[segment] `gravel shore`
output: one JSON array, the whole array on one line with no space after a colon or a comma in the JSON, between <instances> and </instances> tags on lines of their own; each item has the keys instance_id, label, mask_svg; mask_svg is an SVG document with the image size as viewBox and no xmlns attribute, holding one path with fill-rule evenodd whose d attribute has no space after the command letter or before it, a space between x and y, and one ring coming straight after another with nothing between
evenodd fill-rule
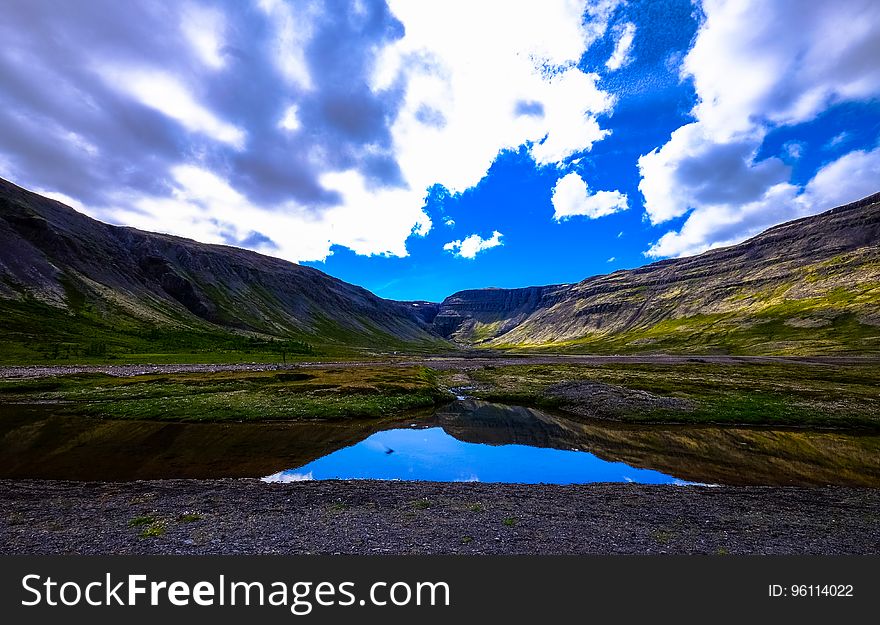
<instances>
[{"instance_id":1,"label":"gravel shore","mask_svg":"<svg viewBox=\"0 0 880 625\"><path fill-rule=\"evenodd\" d=\"M458 483L341 481L270 484L251 479L91 483L29 480L0 482L0 554L253 554L257 553L436 554L633 554L662 553L751 554L880 554L880 490L843 488L699 487L599 484L570 486Z\"/></svg>"},{"instance_id":2,"label":"gravel shore","mask_svg":"<svg viewBox=\"0 0 880 625\"><path fill-rule=\"evenodd\" d=\"M302 362L283 364L275 363L201 364L117 364L95 365L44 365L0 366L0 380L33 379L63 375L90 373L102 373L117 377L126 377L151 374L281 371L302 368L348 368L374 366L425 366L440 370L475 370L486 366L575 364L596 365L620 363L670 365L690 362L720 364L753 363L793 363L823 365L868 364L880 362L880 358L873 356L859 356L795 357L710 355L705 356L657 355L648 354L627 356L582 355L516 356L432 357Z\"/></svg>"}]
</instances>

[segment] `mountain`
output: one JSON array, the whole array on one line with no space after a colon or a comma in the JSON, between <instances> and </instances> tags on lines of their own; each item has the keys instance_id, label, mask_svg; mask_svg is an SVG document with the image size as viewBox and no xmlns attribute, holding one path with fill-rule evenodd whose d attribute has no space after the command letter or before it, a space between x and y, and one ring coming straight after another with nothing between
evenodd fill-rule
<instances>
[{"instance_id":1,"label":"mountain","mask_svg":"<svg viewBox=\"0 0 880 625\"><path fill-rule=\"evenodd\" d=\"M349 351L438 351L463 346L604 353L657 352L758 354L880 353L880 193L818 215L776 226L742 244L590 278L576 284L507 289L480 289L458 292L440 303L390 301L313 269L238 248L204 244L182 238L104 224L64 205L0 180L0 362L34 362L73 358L155 360L157 354L198 354L193 359L249 359L251 353L343 353Z\"/></svg>"},{"instance_id":2,"label":"mountain","mask_svg":"<svg viewBox=\"0 0 880 625\"><path fill-rule=\"evenodd\" d=\"M441 348L447 343L430 329L438 305L429 302L392 302L314 269L238 248L204 244L187 239L104 224L63 205L0 179L0 313L4 318L0 335L5 357L15 353L58 357L60 351L73 355L102 356L110 352L127 353L222 348L241 350L278 343L285 352L310 351L313 344L330 348Z\"/></svg>"},{"instance_id":3,"label":"mountain","mask_svg":"<svg viewBox=\"0 0 880 625\"><path fill-rule=\"evenodd\" d=\"M739 245L709 251L697 256L660 261L637 269L588 278L576 284L512 289L481 289L458 292L442 302L433 323L436 332L461 344L508 348L538 348L605 353L657 351L771 354L880 353L880 192L860 201L772 228Z\"/></svg>"}]
</instances>

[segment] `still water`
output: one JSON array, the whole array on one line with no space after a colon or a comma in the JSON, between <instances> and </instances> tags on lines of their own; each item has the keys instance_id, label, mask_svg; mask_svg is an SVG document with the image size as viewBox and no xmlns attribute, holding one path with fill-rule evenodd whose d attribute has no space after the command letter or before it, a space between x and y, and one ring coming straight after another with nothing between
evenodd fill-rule
<instances>
[{"instance_id":1,"label":"still water","mask_svg":"<svg viewBox=\"0 0 880 625\"><path fill-rule=\"evenodd\" d=\"M790 429L670 425L633 425L581 419L526 408L464 400L415 417L331 422L266 423L179 423L148 421L117 421L65 416L49 405L0 405L0 477L116 481L147 479L249 477L280 481L351 478L569 484L591 482L689 483L747 485L840 485L880 487L880 434L872 432L817 431Z\"/></svg>"},{"instance_id":2,"label":"still water","mask_svg":"<svg viewBox=\"0 0 880 625\"><path fill-rule=\"evenodd\" d=\"M603 460L591 453L578 450L565 450L514 444L500 445L466 442L456 439L438 426L425 429L394 429L375 433L357 444L334 452L301 467L280 472L263 479L270 482L285 482L318 479L363 479L465 482L469 481L566 484L596 482L629 482L659 484L682 484L687 482L658 471L633 467L624 463Z\"/></svg>"}]
</instances>

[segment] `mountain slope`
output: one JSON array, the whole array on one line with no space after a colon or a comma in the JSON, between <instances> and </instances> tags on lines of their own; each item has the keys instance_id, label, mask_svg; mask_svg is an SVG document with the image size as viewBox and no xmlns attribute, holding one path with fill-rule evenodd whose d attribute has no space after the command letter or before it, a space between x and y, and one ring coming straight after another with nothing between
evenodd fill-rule
<instances>
[{"instance_id":1,"label":"mountain slope","mask_svg":"<svg viewBox=\"0 0 880 625\"><path fill-rule=\"evenodd\" d=\"M437 305L388 301L313 269L234 247L201 244L191 240L100 223L62 204L0 180L0 309L5 317L0 342L39 354L64 349L101 351L150 349L157 341L173 352L182 341L210 347L222 338L238 345L271 340L298 341L289 348L295 351L300 343L378 348L430 346L437 347L444 342L429 329Z\"/></svg>"},{"instance_id":2,"label":"mountain slope","mask_svg":"<svg viewBox=\"0 0 880 625\"><path fill-rule=\"evenodd\" d=\"M443 301L433 324L438 332L461 343L503 347L545 347L604 353L655 351L751 353L880 353L880 193L822 214L779 225L739 245L708 251L698 256L660 261L644 267L589 278L577 284L517 289L488 289L459 292Z\"/></svg>"}]
</instances>

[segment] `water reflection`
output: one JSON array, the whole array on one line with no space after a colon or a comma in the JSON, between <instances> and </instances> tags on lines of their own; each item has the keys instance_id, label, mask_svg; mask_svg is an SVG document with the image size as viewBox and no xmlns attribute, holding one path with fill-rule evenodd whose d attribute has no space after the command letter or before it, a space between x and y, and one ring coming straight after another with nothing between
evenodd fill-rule
<instances>
[{"instance_id":1,"label":"water reflection","mask_svg":"<svg viewBox=\"0 0 880 625\"><path fill-rule=\"evenodd\" d=\"M270 482L286 482L313 479L363 479L462 482L501 482L566 484L596 482L631 482L655 484L683 484L682 480L654 470L635 468L621 462L609 462L587 452L515 444L495 445L461 441L439 427L424 429L395 429L378 432L356 444L330 454L299 468L277 473L263 479Z\"/></svg>"},{"instance_id":2,"label":"water reflection","mask_svg":"<svg viewBox=\"0 0 880 625\"><path fill-rule=\"evenodd\" d=\"M463 479L568 482L589 474L600 480L669 481L750 485L810 485L829 484L880 487L880 434L864 433L708 426L632 425L584 420L524 408L461 400L417 418L308 423L170 423L135 421L108 421L60 415L47 405L23 406L0 405L0 477L122 481L137 479L258 477L283 473L289 479L323 479L327 477L366 477L364 466L372 464L370 476L386 479Z\"/></svg>"}]
</instances>

